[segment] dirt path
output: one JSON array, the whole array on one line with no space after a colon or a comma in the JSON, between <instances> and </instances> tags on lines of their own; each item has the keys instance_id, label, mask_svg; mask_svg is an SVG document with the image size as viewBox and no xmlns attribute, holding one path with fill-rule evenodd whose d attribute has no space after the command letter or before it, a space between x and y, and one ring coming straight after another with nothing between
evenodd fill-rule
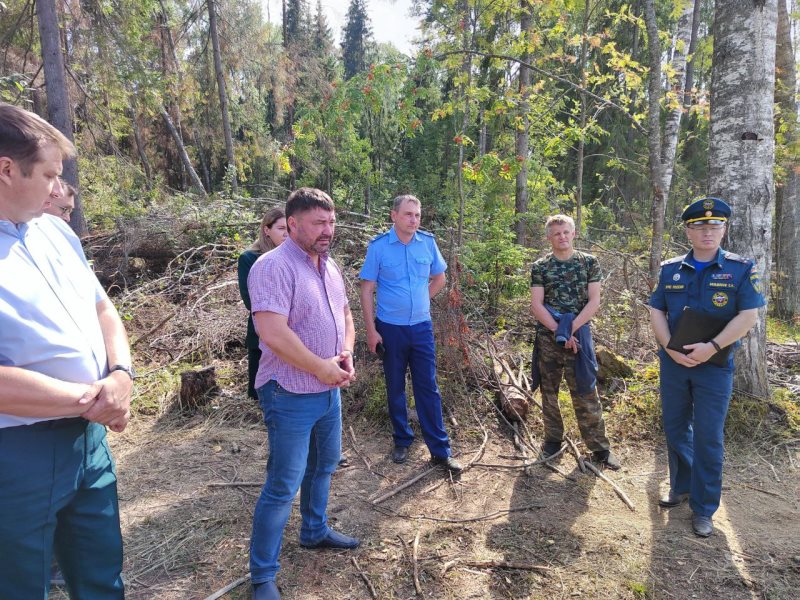
<instances>
[{"instance_id":1,"label":"dirt path","mask_svg":"<svg viewBox=\"0 0 800 600\"><path fill-rule=\"evenodd\" d=\"M346 430L343 444L351 466L335 474L329 512L335 527L364 539L357 552L306 551L297 544L299 517L295 508L285 537L279 583L285 599L370 599L370 593L350 560L354 555L381 599L415 598L411 555L414 537L419 536L417 567L423 596L436 599L609 598L766 598L773 600L796 598L800 582L800 480L784 446L776 449L774 456L760 457L754 450L739 449L727 461L723 504L715 519L717 534L704 541L691 534L688 506L662 512L653 500L667 472L662 447L620 447L624 469L610 474L637 506L632 513L604 482L578 471L573 458L564 458L559 465L567 477L537 466L530 476L520 470L475 466L453 482L439 470L375 508L368 500L382 490L388 490L426 469L426 451L419 443L413 447L409 463L399 467L388 460L389 434L363 422L356 422L356 444ZM237 421L226 417L195 418L175 428L176 422L138 418L123 435L111 437L119 469L129 599L201 599L247 573L251 516L260 487L211 487L210 483L239 481L262 482L266 456L266 435L261 425L245 415ZM517 452L493 423L482 463L516 465L520 461L507 458ZM453 445L467 461L483 440L480 430L461 431ZM488 568L485 560L541 566L548 570ZM248 583L235 589L226 598L250 598ZM794 451L793 463L800 466L800 456ZM66 597L56 589L50 598Z\"/></svg>"}]
</instances>

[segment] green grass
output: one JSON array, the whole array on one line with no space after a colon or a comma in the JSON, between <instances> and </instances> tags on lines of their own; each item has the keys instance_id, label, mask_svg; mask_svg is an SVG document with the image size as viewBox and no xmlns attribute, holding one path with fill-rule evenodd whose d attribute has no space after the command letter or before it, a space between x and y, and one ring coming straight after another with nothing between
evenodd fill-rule
<instances>
[{"instance_id":1,"label":"green grass","mask_svg":"<svg viewBox=\"0 0 800 600\"><path fill-rule=\"evenodd\" d=\"M777 343L787 343L800 341L800 324L778 319L774 317L767 316L767 337L769 341Z\"/></svg>"}]
</instances>

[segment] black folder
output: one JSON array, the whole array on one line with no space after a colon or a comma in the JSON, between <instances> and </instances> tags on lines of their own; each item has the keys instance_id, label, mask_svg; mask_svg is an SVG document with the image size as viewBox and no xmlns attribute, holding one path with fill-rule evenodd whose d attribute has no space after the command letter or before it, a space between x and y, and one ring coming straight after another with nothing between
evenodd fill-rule
<instances>
[{"instance_id":1,"label":"black folder","mask_svg":"<svg viewBox=\"0 0 800 600\"><path fill-rule=\"evenodd\" d=\"M691 308L685 307L677 322L675 329L672 333L667 348L686 354L690 353L682 346L700 342L708 342L721 332L730 320L717 317ZM729 345L711 356L707 362L719 366L724 367L728 365L729 355L734 345Z\"/></svg>"}]
</instances>

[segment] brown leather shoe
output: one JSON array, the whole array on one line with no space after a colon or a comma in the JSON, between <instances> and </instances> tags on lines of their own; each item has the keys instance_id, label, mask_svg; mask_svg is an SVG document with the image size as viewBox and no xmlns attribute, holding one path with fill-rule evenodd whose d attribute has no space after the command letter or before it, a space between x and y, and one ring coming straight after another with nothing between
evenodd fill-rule
<instances>
[{"instance_id":1,"label":"brown leather shoe","mask_svg":"<svg viewBox=\"0 0 800 600\"><path fill-rule=\"evenodd\" d=\"M659 506L666 508L673 508L678 506L690 498L688 493L677 494L670 490L667 494L661 497L658 501Z\"/></svg>"}]
</instances>

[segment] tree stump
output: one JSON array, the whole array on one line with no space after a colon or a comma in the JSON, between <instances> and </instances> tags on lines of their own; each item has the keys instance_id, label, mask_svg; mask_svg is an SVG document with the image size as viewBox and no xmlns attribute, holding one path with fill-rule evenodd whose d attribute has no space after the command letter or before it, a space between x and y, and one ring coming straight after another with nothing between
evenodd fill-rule
<instances>
[{"instance_id":1,"label":"tree stump","mask_svg":"<svg viewBox=\"0 0 800 600\"><path fill-rule=\"evenodd\" d=\"M606 382L615 378L622 379L631 378L634 374L633 369L625 363L623 358L615 353L607 347L598 345L596 348L596 354L598 365L598 379L602 382Z\"/></svg>"},{"instance_id":2,"label":"tree stump","mask_svg":"<svg viewBox=\"0 0 800 600\"><path fill-rule=\"evenodd\" d=\"M215 368L213 365L199 370L181 372L181 386L179 396L180 406L182 410L194 410L207 404L212 395L218 391Z\"/></svg>"}]
</instances>

